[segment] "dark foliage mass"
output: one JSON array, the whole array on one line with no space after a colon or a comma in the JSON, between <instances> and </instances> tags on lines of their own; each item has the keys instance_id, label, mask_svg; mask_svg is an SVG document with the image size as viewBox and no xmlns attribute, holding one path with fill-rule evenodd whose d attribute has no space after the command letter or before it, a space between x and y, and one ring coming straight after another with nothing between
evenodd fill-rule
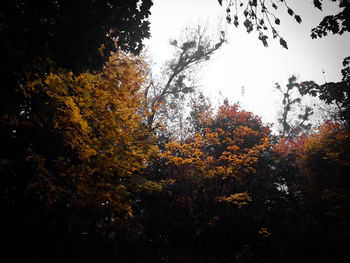
<instances>
[{"instance_id":1,"label":"dark foliage mass","mask_svg":"<svg viewBox=\"0 0 350 263\"><path fill-rule=\"evenodd\" d=\"M339 1L333 0L333 2L337 2L339 3L339 7L341 10L338 14L326 16L323 19L320 23L316 28L312 29L312 32L311 37L314 38L326 36L330 31L334 34L338 34L342 35L343 33L348 32L350 31L350 23L349 19L350 15L350 2L345 0L346 1ZM322 10L322 1L318 0L314 0L314 6L319 9Z\"/></svg>"},{"instance_id":2,"label":"dark foliage mass","mask_svg":"<svg viewBox=\"0 0 350 263\"><path fill-rule=\"evenodd\" d=\"M93 72L103 69L111 54L120 50L127 52L139 53L142 47L142 40L150 36L148 19L152 0L127 0L107 1L82 0L74 1L58 0L28 1L24 0L14 1L0 1L0 67L1 75L0 118L0 165L1 242L8 244L1 249L3 257L1 262L45 262L104 261L109 255L102 253L106 247L98 240L74 235L76 225L66 220L72 217L71 208L72 196L80 196L73 185L80 179L62 178L58 175L64 170L68 174L71 167L78 167L82 164L75 150L68 146L62 135L70 130L74 132L74 120L63 113L64 109L79 114L85 113L93 108L77 108L66 100L68 94L81 99L82 91L69 85L77 81L81 87L94 84L82 78L80 80L68 77L87 71ZM53 189L49 190L53 186L62 193L53 198L55 205L50 207L45 206ZM88 218L89 225L96 221L89 210L80 209L79 217ZM46 81L49 76L58 76L59 86L52 85ZM97 94L86 88L90 103L94 103ZM44 82L33 85L29 90L27 83L36 80ZM107 180L103 178L97 186L102 189ZM59 119L67 121L65 125L54 123ZM101 129L90 135L100 137ZM62 89L55 94L54 87ZM91 126L93 122L85 120ZM114 74L118 79L121 74ZM52 172L53 177L46 176ZM94 105L95 113L98 106Z\"/></svg>"},{"instance_id":3,"label":"dark foliage mass","mask_svg":"<svg viewBox=\"0 0 350 263\"><path fill-rule=\"evenodd\" d=\"M43 76L55 68L64 68L78 72L89 70L100 70L108 59L111 53L116 50L115 41L121 50L139 53L142 47L142 40L150 36L148 18L152 0L138 1L92 1L94 0L70 1L61 0L55 1L14 1L0 1L0 65L2 81L0 104L0 110L1 114L16 112L21 113L24 102L18 91L26 80L29 74Z\"/></svg>"},{"instance_id":4,"label":"dark foliage mass","mask_svg":"<svg viewBox=\"0 0 350 263\"><path fill-rule=\"evenodd\" d=\"M151 0L139 1L135 0L127 1L95 1L91 0L71 1L60 0L56 1L11 1L1 1L0 11L1 27L1 58L2 64L1 69L10 72L20 70L29 63L46 63L48 59L54 61L58 67L70 68L77 72L88 69L101 69L112 51L116 51L115 42L116 38L119 48L124 50L139 53L142 48L142 40L149 37L149 23L147 19L150 14L149 10L152 4Z\"/></svg>"},{"instance_id":5,"label":"dark foliage mass","mask_svg":"<svg viewBox=\"0 0 350 263\"><path fill-rule=\"evenodd\" d=\"M243 24L246 27L248 34L254 30L258 32L258 38L266 48L268 45L268 33L271 33L274 39L279 39L280 45L287 49L287 41L282 36L283 32L279 32L278 27L281 22L280 18L276 15L276 10L281 10L286 13L298 23L302 23L302 17L294 12L292 1L285 0L277 1L249 0L244 1L230 0L218 0L220 5L226 7L227 14L226 19L229 24L233 23L234 27L238 27L240 23L239 21L244 21ZM341 11L337 14L324 17L317 27L313 28L311 34L311 38L323 37L331 32L334 34L342 34L350 30L349 18L350 16L350 2L346 0L328 0L330 1L337 2ZM323 5L322 0L313 0L314 7L322 10Z\"/></svg>"},{"instance_id":6,"label":"dark foliage mass","mask_svg":"<svg viewBox=\"0 0 350 263\"><path fill-rule=\"evenodd\" d=\"M23 1L2 1L0 5L1 68L2 86L0 101L0 218L1 262L53 263L58 262L90 263L231 262L243 263L284 262L350 262L347 243L350 238L350 203L349 58L344 59L343 81L319 85L312 81L299 82L293 75L285 87L277 86L283 97L280 135L272 135L269 125L263 123L259 117L226 100L216 111L211 108L210 100L197 91L193 75L197 66L208 60L225 42L225 32L221 31L216 41L207 37L202 26L185 33L182 39L170 41L175 50L174 58L170 59L159 82L149 76L149 68L143 57L133 55L140 53L143 38L149 37L148 19L152 0L130 1ZM287 47L286 41L280 36L272 22L278 25L281 21L269 10L283 7L299 24L302 20L285 1L251 1L219 1L220 5L227 3L227 21L238 27L240 18L232 13L242 8L247 31L258 30L260 39L267 47L267 36L263 32L269 28L282 46ZM312 130L309 122L313 109L307 107L297 115L297 122L291 124L290 117L304 95L310 95L336 108L336 116ZM330 31L337 34L349 31L348 1L340 1L341 13L324 19L314 31L320 38ZM178 124L174 121L181 111L189 113ZM315 0L314 5L321 10L323 1ZM292 92L298 90L297 98Z\"/></svg>"},{"instance_id":7,"label":"dark foliage mass","mask_svg":"<svg viewBox=\"0 0 350 263\"><path fill-rule=\"evenodd\" d=\"M71 70L76 73L87 71L101 70L110 57L111 53L116 51L117 47L122 50L139 53L142 47L142 40L150 36L148 18L152 1L148 0L140 1L135 0L101 1L88 0L70 1L63 0L53 1L9 1L0 1L0 67L2 80L0 102L0 112L1 116L10 115L18 116L32 107L23 95L21 89L27 80L46 75L50 72L60 68ZM11 149L12 128L2 128L1 135L3 141L8 143ZM6 148L1 148L5 152L13 150Z\"/></svg>"}]
</instances>

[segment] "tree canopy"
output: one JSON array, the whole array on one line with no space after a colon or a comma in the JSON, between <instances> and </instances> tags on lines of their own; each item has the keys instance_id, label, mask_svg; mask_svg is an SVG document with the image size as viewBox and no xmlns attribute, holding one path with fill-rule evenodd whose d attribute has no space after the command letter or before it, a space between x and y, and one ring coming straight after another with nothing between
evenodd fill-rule
<instances>
[{"instance_id":1,"label":"tree canopy","mask_svg":"<svg viewBox=\"0 0 350 263\"><path fill-rule=\"evenodd\" d=\"M108 59L112 51L117 51L114 43L116 39L120 49L139 53L142 48L142 40L150 36L148 19L152 0L136 1L95 1L91 0L77 1L60 0L56 1L2 1L0 8L1 12L1 43L2 63L8 63L2 66L2 70L10 69L8 73L15 69L19 70L29 63L44 63L48 60L54 61L57 67L69 68L75 71L80 71L88 69L99 70Z\"/></svg>"},{"instance_id":2,"label":"tree canopy","mask_svg":"<svg viewBox=\"0 0 350 263\"><path fill-rule=\"evenodd\" d=\"M159 78L154 78L145 53L141 52L143 38L149 37L149 21L151 0L123 1L37 1L11 0L0 4L0 19L2 90L0 101L0 226L2 246L1 261L38 263L49 262L97 263L154 262L238 262L242 263L261 262L350 262L347 243L350 237L350 193L349 58L344 59L343 79L339 82L320 85L313 81L300 81L294 76L290 77L286 86L275 85L282 95L281 133L273 134L270 124L265 124L259 116L226 99L217 108L196 86L194 72L226 43L225 31L221 31L215 38L207 35L203 26L185 30L181 37L170 42L174 50ZM302 20L285 1L227 1L218 1L227 7L227 22L239 25L239 10L243 12L247 31L257 30L261 41L267 46L266 29L287 49L287 44L275 27L280 21L270 9L284 8L298 23ZM339 1L340 13L326 18L312 31L313 37L322 37L329 33L342 34L349 31L349 1ZM334 118L327 118L311 128L313 107L300 107L304 95L313 96L336 109ZM323 1L315 0L314 5L321 10Z\"/></svg>"}]
</instances>

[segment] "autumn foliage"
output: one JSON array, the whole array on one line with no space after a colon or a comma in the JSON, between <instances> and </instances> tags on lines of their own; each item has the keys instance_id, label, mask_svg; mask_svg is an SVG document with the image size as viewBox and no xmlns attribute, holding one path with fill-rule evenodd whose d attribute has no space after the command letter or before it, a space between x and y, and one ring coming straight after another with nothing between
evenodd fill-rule
<instances>
[{"instance_id":1,"label":"autumn foliage","mask_svg":"<svg viewBox=\"0 0 350 263\"><path fill-rule=\"evenodd\" d=\"M130 194L126 185L129 176L146 167L149 157L154 154L157 148L152 142L152 136L143 123L145 117L141 113L143 108L141 88L145 79L146 66L141 59L119 51L112 56L101 73L82 73L78 75L63 69L54 70L42 78L28 72L28 80L21 88L24 99L22 112L17 116L2 116L2 122L11 125L13 133L2 152L4 157L4 150L8 150L7 158L2 158L3 187L7 194L4 200L10 210L17 207L16 215L22 215L20 220L29 223L26 214L40 216L42 209L49 210L52 215L61 214L62 232L67 230L90 233L98 222L101 228L110 227L118 221L132 216ZM32 224L41 224L49 220L46 224L52 224L51 218L43 215L41 220ZM10 214L6 223L9 227L13 224Z\"/></svg>"},{"instance_id":2,"label":"autumn foliage","mask_svg":"<svg viewBox=\"0 0 350 263\"><path fill-rule=\"evenodd\" d=\"M223 30L216 44L202 35L201 27L183 43L172 41L177 58L170 61L158 86L150 75L150 69L143 54L136 56L128 51L140 52L142 39L149 35L147 18L152 1L85 1L74 4L62 0L34 4L27 1L10 1L2 5L0 28L3 49L4 91L0 99L0 239L2 243L0 262L52 262L97 263L226 262L244 263L261 262L350 262L347 244L350 237L350 152L348 68L343 69L343 82L318 85L313 82L297 83L296 77L290 77L286 92L282 90L284 110L280 120L283 130L277 135L256 115L227 100L218 108L212 108L209 99L197 91L192 78L193 67L206 60L226 42ZM292 125L288 117L301 98L290 98L292 88L297 88L301 95L310 95L338 108L337 116L311 129L311 108L306 107L299 117L300 121ZM262 7L267 17L274 17L262 1L248 1L244 13L246 30L267 30L256 14L256 7ZM230 24L233 1L218 1L227 4L227 19ZM336 22L345 10L321 23ZM281 3L297 21L302 21L285 3ZM286 43L271 26L272 33L286 48ZM314 29L323 36L329 27ZM266 36L260 33L259 38L267 46ZM238 16L234 16L233 25L238 26ZM36 10L37 17L32 19L31 10ZM321 7L320 1L314 1L315 6ZM339 6L348 7L343 0ZM180 126L174 121L179 116ZM271 4L274 9L281 5Z\"/></svg>"},{"instance_id":3,"label":"autumn foliage","mask_svg":"<svg viewBox=\"0 0 350 263\"><path fill-rule=\"evenodd\" d=\"M269 145L269 128L261 124L261 121L250 113L239 109L237 105L224 105L219 108L218 113L214 116L200 120L203 124L203 128L196 133L184 143L180 143L176 141L171 141L165 145L166 150L163 154L163 158L167 159L167 165L174 166L179 175L173 175L180 180L194 180L197 187L203 187L198 194L203 194L205 199L212 201L228 202L235 203L239 199L246 195L246 201L250 198L246 192L239 195L234 195L240 188L238 186L245 177L256 172L255 168L261 154ZM240 197L235 201L235 196ZM195 192L199 189L193 189Z\"/></svg>"}]
</instances>

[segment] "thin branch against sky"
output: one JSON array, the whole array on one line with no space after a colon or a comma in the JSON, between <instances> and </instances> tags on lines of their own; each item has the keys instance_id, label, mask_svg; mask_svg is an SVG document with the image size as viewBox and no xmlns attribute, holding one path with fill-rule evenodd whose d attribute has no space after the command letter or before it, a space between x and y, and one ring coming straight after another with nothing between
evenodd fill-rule
<instances>
[{"instance_id":1,"label":"thin branch against sky","mask_svg":"<svg viewBox=\"0 0 350 263\"><path fill-rule=\"evenodd\" d=\"M244 107L262 116L264 121L275 122L278 104L278 99L273 92L274 83L279 82L283 85L292 74L298 75L300 80L314 80L319 83L324 83L324 73L327 77L327 81L338 81L342 78L340 72L343 58L349 55L348 48L350 41L350 34L332 35L316 40L310 38L311 29L317 25L325 15L334 13L338 10L336 4L329 1L325 2L322 12L314 7L311 2L296 0L293 4L294 9L302 18L303 22L299 24L286 13L279 14L281 24L278 30L288 42L288 50L282 48L278 41L269 36L269 47L264 47L254 31L249 35L241 24L238 28L228 24L228 42L212 59L202 70L200 83L205 93L212 97L217 97L219 91L232 102L239 100ZM151 10L151 31L152 37L147 43L150 52L154 62L161 66L163 60L169 56L171 49L169 45L169 39L176 37L184 26L201 20L215 28L221 19L225 18L225 8L221 7L216 0L200 0L184 1L161 0L155 2ZM241 86L245 86L245 96L241 96Z\"/></svg>"}]
</instances>

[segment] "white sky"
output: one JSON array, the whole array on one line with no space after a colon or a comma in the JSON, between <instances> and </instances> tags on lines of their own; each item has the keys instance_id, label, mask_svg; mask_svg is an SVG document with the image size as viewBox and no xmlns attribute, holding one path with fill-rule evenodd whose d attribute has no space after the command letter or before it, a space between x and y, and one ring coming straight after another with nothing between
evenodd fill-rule
<instances>
[{"instance_id":1,"label":"white sky","mask_svg":"<svg viewBox=\"0 0 350 263\"><path fill-rule=\"evenodd\" d=\"M339 81L341 77L341 71L343 58L350 55L350 34L338 35L329 35L320 39L310 39L311 28L315 27L322 19L327 14L337 13L337 5L329 1L324 1L323 13L314 7L311 0L295 0L288 2L296 14L300 15L303 21L299 24L287 14L287 10L283 8L281 14L277 14L281 21L281 25L277 28L288 44L288 50L281 47L278 40L269 37L269 47L265 48L258 39L255 31L248 35L243 24L243 14L239 19L240 24L238 29L231 25L227 25L225 18L226 14L225 8L220 6L217 0L154 0L154 4L151 10L151 39L145 42L153 59L158 65L171 56L171 49L168 41L177 37L185 26L191 23L197 24L199 20L217 26L219 19L223 19L222 25L227 27L229 43L225 45L212 58L200 72L200 85L205 94L210 96L215 104L219 99L219 91L223 98L228 98L230 102L240 101L242 106L260 116L267 122L275 122L280 105L279 99L273 89L274 83L278 82L284 85L292 74L298 75L300 80L313 80L319 83L324 83L323 69L327 81ZM241 86L245 86L245 96L241 96Z\"/></svg>"}]
</instances>

